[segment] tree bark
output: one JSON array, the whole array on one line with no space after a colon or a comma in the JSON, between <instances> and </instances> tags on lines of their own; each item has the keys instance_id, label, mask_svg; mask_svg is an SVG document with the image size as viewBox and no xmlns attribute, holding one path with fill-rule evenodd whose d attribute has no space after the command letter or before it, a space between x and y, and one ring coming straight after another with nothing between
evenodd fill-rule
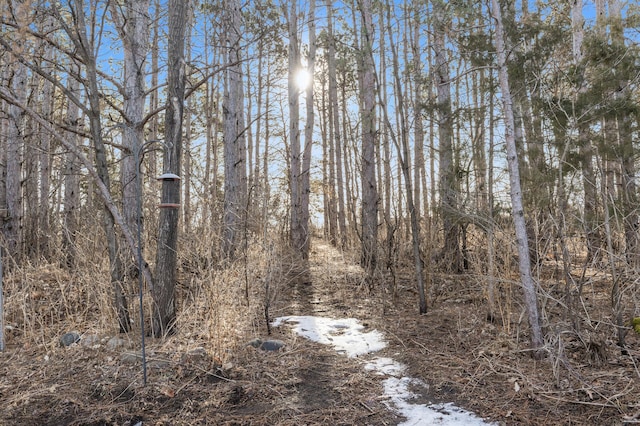
<instances>
[{"instance_id":1,"label":"tree bark","mask_svg":"<svg viewBox=\"0 0 640 426\"><path fill-rule=\"evenodd\" d=\"M299 95L300 91L296 83L296 75L300 69L300 43L298 39L297 7L296 2L291 2L289 10L284 9L288 24L289 41L288 52L288 96L289 118L289 137L290 151L289 164L290 204L290 243L295 253L300 253L304 245L304 238L301 220L301 190L300 186L301 160L301 150L299 120Z\"/></svg>"},{"instance_id":2,"label":"tree bark","mask_svg":"<svg viewBox=\"0 0 640 426\"><path fill-rule=\"evenodd\" d=\"M514 134L514 120L513 111L507 66L507 58L504 40L504 30L498 0L492 0L492 13L495 20L495 38L498 60L499 79L502 96L507 154L507 158L509 173L510 191L519 260L520 277L531 331L531 344L534 357L538 358L542 356L543 338L540 322L536 292L536 284L532 278L527 234L526 230L525 215L522 198L518 160Z\"/></svg>"},{"instance_id":3,"label":"tree bark","mask_svg":"<svg viewBox=\"0 0 640 426\"><path fill-rule=\"evenodd\" d=\"M340 107L338 101L338 83L336 61L336 40L333 25L333 10L332 1L326 1L327 14L328 50L327 54L328 92L328 98L330 115L328 119L330 123L329 128L331 130L329 136L332 140L333 151L335 155L331 160L334 164L335 181L334 206L336 218L335 221L337 225L336 242L339 247L345 249L347 242L347 232L345 206L345 193L343 173L342 145L340 117ZM347 84L343 77L342 85Z\"/></svg>"},{"instance_id":4,"label":"tree bark","mask_svg":"<svg viewBox=\"0 0 640 426\"><path fill-rule=\"evenodd\" d=\"M52 236L51 223L51 206L50 202L51 180L51 158L52 154L51 149L51 136L46 132L40 132L39 139L39 186L38 191L39 205L38 203L37 246L38 256L47 259L51 259L50 241ZM43 78L42 85L42 113L43 117L51 117L54 110L54 94L55 90L54 85L49 81ZM50 64L56 63L52 47L44 45L42 57L44 58L42 68L53 76L57 73ZM47 17L44 24L43 33L49 33L53 28L53 21L51 17Z\"/></svg>"},{"instance_id":5,"label":"tree bark","mask_svg":"<svg viewBox=\"0 0 640 426\"><path fill-rule=\"evenodd\" d=\"M235 257L240 232L245 225L246 209L246 153L245 144L244 105L241 41L241 23L242 17L238 0L232 0L227 3L225 22L227 57L225 94L223 102L224 124L224 168L225 172L224 189L223 236L222 252L225 258L231 260Z\"/></svg>"},{"instance_id":6,"label":"tree bark","mask_svg":"<svg viewBox=\"0 0 640 426\"><path fill-rule=\"evenodd\" d=\"M184 114L185 78L185 39L188 5L181 0L169 0L168 7L169 30L168 49L167 105L165 116L165 143L163 172L172 173L179 176L181 169L182 139L182 123ZM156 282L152 292L154 303L152 330L153 335L158 337L172 333L175 329L176 312L175 299L175 290L177 266L177 247L179 228L178 224L180 208L176 207L161 208L159 219L159 231L156 261ZM163 180L161 204L180 204L180 180Z\"/></svg>"},{"instance_id":7,"label":"tree bark","mask_svg":"<svg viewBox=\"0 0 640 426\"><path fill-rule=\"evenodd\" d=\"M377 138L375 102L375 72L373 60L373 37L372 4L371 0L364 0L358 3L361 7L362 21L362 48L361 91L362 149L361 157L362 165L361 179L362 193L362 249L361 264L365 269L372 280L377 261L378 231L378 196L375 159L375 150Z\"/></svg>"},{"instance_id":8,"label":"tree bark","mask_svg":"<svg viewBox=\"0 0 640 426\"><path fill-rule=\"evenodd\" d=\"M311 161L315 120L314 97L314 82L316 51L315 8L315 0L310 0L308 11L308 36L309 50L307 62L307 71L311 76L311 81L306 89L306 116L304 146L302 161L300 190L301 218L302 236L304 239L302 249L303 258L308 260L310 249L311 238L310 231L310 211L309 207L311 188L310 184L311 170Z\"/></svg>"},{"instance_id":9,"label":"tree bark","mask_svg":"<svg viewBox=\"0 0 640 426\"><path fill-rule=\"evenodd\" d=\"M96 171L100 181L98 186L103 185L106 193L111 194L111 188L107 158L105 146L102 135L101 99L97 81L97 71L94 40L89 38L87 34L86 19L84 12L84 3L80 0L74 0L75 19L77 24L73 32L70 27L67 33L72 40L85 67L86 78L85 85L86 94L89 106L85 111L89 119L90 133L94 147ZM120 332L128 332L131 327L128 305L123 286L124 270L120 256L119 244L115 229L115 216L105 200L103 214L103 228L106 236L109 256L111 281L114 292L114 303L117 315ZM57 16L62 20L62 11Z\"/></svg>"},{"instance_id":10,"label":"tree bark","mask_svg":"<svg viewBox=\"0 0 640 426\"><path fill-rule=\"evenodd\" d=\"M444 235L443 247L441 252L443 265L453 272L462 272L462 259L459 242L460 236L460 229L456 219L456 215L458 208L458 181L454 159L453 134L453 122L451 102L451 93L448 57L445 42L445 34L451 21L445 10L445 5L442 0L434 0L434 10L436 21L434 32L434 40L435 72L437 80L438 127L440 212L443 223Z\"/></svg>"},{"instance_id":11,"label":"tree bark","mask_svg":"<svg viewBox=\"0 0 640 426\"><path fill-rule=\"evenodd\" d=\"M8 108L8 117L6 139L7 143L6 160L6 205L7 213L3 228L7 254L18 262L23 249L22 244L23 209L22 185L21 183L22 161L24 145L23 135L24 129L24 111L16 105L11 104ZM27 69L20 63L15 63L10 85L12 91L20 102L25 103L27 98Z\"/></svg>"},{"instance_id":12,"label":"tree bark","mask_svg":"<svg viewBox=\"0 0 640 426\"><path fill-rule=\"evenodd\" d=\"M68 152L65 156L64 185L63 222L63 249L66 267L71 270L75 269L77 258L77 236L79 228L80 186L79 181L80 169L80 165L77 158L72 152ZM79 129L81 120L79 107L71 101L68 101L66 116L66 124L72 131L68 133L68 139L70 143L78 145L78 136L72 130ZM70 78L68 85L69 91L78 95L79 89L79 82L74 78Z\"/></svg>"},{"instance_id":13,"label":"tree bark","mask_svg":"<svg viewBox=\"0 0 640 426\"><path fill-rule=\"evenodd\" d=\"M139 225L142 232L144 217L138 217L138 198L142 196L141 182L137 172L144 142L144 123L146 95L145 86L147 56L149 51L150 24L149 13L149 0L126 0L123 8L111 2L111 15L123 44L124 62L123 105L124 114L122 128L121 186L123 213L129 228L136 231ZM131 274L136 268L134 260L136 253L127 253L124 267L127 275Z\"/></svg>"}]
</instances>

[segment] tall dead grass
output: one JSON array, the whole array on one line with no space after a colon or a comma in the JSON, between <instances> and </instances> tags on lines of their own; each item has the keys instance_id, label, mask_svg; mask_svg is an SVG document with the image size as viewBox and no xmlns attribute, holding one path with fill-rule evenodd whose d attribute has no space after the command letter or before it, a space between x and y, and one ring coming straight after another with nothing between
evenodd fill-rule
<instances>
[{"instance_id":1,"label":"tall dead grass","mask_svg":"<svg viewBox=\"0 0 640 426\"><path fill-rule=\"evenodd\" d=\"M223 363L251 336L266 334L266 317L295 268L293 256L286 254L277 238L269 241L248 239L233 262L215 261L217 236L209 233L182 236L179 245L178 281L176 288L177 322L176 333L162 340L151 340L152 344L184 350L203 346L211 356ZM5 317L8 328L7 345L20 342L44 347L48 352L58 346L60 337L64 332L75 331L82 335L115 336L118 332L117 318L113 301L113 291L110 281L108 257L105 250L93 239L86 238L80 240L76 270L70 271L53 262L28 263L5 273ZM138 280L134 278L125 284L133 327L128 337L134 344L140 339ZM143 298L145 328L148 333L153 304L149 288L145 287ZM145 259L153 266L153 244L146 243Z\"/></svg>"}]
</instances>

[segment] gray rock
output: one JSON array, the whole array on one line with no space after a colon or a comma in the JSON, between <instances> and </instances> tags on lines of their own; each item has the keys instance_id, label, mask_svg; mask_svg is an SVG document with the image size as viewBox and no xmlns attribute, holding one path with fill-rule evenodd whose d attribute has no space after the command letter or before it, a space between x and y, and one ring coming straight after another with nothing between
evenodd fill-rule
<instances>
[{"instance_id":1,"label":"gray rock","mask_svg":"<svg viewBox=\"0 0 640 426\"><path fill-rule=\"evenodd\" d=\"M68 332L70 333L65 333L60 339L60 345L64 347L70 346L80 341L80 336L78 333L72 332Z\"/></svg>"},{"instance_id":2,"label":"gray rock","mask_svg":"<svg viewBox=\"0 0 640 426\"><path fill-rule=\"evenodd\" d=\"M285 342L278 340L268 340L263 342L262 342L260 346L260 349L267 351L277 351L281 349L281 348L285 346Z\"/></svg>"},{"instance_id":3,"label":"gray rock","mask_svg":"<svg viewBox=\"0 0 640 426\"><path fill-rule=\"evenodd\" d=\"M82 336L80 343L82 346L87 347L91 347L97 345L99 345L100 341L100 339L98 335L92 334L90 335L86 335Z\"/></svg>"},{"instance_id":4,"label":"gray rock","mask_svg":"<svg viewBox=\"0 0 640 426\"><path fill-rule=\"evenodd\" d=\"M117 337L113 337L108 340L106 345L107 349L111 350L115 350L119 348L123 347L126 345L126 341L124 339Z\"/></svg>"},{"instance_id":5,"label":"gray rock","mask_svg":"<svg viewBox=\"0 0 640 426\"><path fill-rule=\"evenodd\" d=\"M262 340L258 338L255 338L247 343L247 346L251 346L255 348L259 348L261 346L262 342Z\"/></svg>"}]
</instances>

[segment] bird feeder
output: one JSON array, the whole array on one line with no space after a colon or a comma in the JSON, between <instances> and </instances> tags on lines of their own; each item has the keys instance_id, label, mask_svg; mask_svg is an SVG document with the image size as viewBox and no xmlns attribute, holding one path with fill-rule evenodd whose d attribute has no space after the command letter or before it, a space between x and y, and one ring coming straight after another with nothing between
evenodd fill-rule
<instances>
[{"instance_id":1,"label":"bird feeder","mask_svg":"<svg viewBox=\"0 0 640 426\"><path fill-rule=\"evenodd\" d=\"M164 173L156 179L159 181L166 182L172 182L181 180L180 176L176 175L177 174L166 172L168 173ZM169 202L163 202L158 205L159 208L179 208L181 203L167 201Z\"/></svg>"},{"instance_id":2,"label":"bird feeder","mask_svg":"<svg viewBox=\"0 0 640 426\"><path fill-rule=\"evenodd\" d=\"M157 177L157 180L162 181L178 181L181 179L180 176L176 175L177 174L167 172Z\"/></svg>"}]
</instances>

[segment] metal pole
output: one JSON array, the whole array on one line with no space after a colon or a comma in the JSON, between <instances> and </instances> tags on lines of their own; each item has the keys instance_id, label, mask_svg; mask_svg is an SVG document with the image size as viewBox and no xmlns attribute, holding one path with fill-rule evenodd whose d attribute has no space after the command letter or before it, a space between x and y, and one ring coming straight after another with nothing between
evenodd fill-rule
<instances>
[{"instance_id":1,"label":"metal pole","mask_svg":"<svg viewBox=\"0 0 640 426\"><path fill-rule=\"evenodd\" d=\"M0 352L4 352L5 348L5 337L4 330L5 332L4 319L4 308L3 285L3 275L2 248L0 245Z\"/></svg>"},{"instance_id":2,"label":"metal pole","mask_svg":"<svg viewBox=\"0 0 640 426\"><path fill-rule=\"evenodd\" d=\"M146 359L145 336L143 300L143 292L144 288L143 283L143 276L142 272L143 268L142 262L141 241L142 237L141 232L142 196L142 182L140 174L140 155L139 150L143 148L141 146L134 149L135 154L137 189L138 187L137 200L137 252L138 270L139 298L139 311L141 334L141 350L143 370L143 385L146 386L147 382L147 366Z\"/></svg>"}]
</instances>

